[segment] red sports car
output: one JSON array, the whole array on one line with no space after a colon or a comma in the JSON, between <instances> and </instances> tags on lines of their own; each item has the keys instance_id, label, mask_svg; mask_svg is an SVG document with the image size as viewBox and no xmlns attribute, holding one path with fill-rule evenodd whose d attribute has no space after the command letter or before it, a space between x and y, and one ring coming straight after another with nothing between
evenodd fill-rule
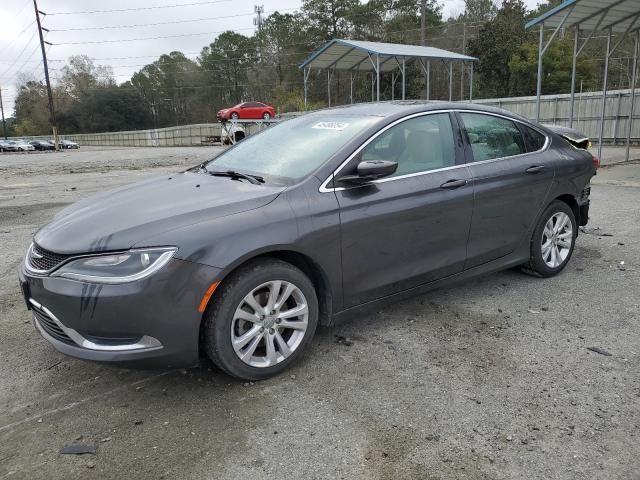
<instances>
[{"instance_id":1,"label":"red sports car","mask_svg":"<svg viewBox=\"0 0 640 480\"><path fill-rule=\"evenodd\" d=\"M276 115L275 109L271 106L260 102L244 102L232 107L218 111L217 116L218 120L222 121L242 119L260 119L269 120Z\"/></svg>"}]
</instances>

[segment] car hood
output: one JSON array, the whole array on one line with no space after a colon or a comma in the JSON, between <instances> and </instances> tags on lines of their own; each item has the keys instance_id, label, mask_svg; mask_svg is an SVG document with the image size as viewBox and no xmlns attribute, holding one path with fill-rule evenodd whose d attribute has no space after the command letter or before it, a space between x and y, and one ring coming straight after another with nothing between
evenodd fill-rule
<instances>
[{"instance_id":1,"label":"car hood","mask_svg":"<svg viewBox=\"0 0 640 480\"><path fill-rule=\"evenodd\" d=\"M186 172L155 178L96 195L75 203L58 213L51 222L36 232L33 240L44 249L63 254L71 254L129 249L134 246L154 246L144 244L145 240L155 235L215 218L231 215L264 206L274 200L286 187L252 184L245 180L234 180L228 177L217 177Z\"/></svg>"}]
</instances>

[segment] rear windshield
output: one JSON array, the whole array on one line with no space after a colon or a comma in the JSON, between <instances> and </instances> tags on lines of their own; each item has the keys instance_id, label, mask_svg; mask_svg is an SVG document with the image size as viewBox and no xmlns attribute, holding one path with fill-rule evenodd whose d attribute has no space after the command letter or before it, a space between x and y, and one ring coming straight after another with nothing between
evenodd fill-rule
<instances>
[{"instance_id":1,"label":"rear windshield","mask_svg":"<svg viewBox=\"0 0 640 480\"><path fill-rule=\"evenodd\" d=\"M356 136L379 121L380 117L368 116L349 116L325 114L310 114L280 123L257 134L249 136L233 147L227 150L207 163L205 168L210 171L231 170L259 175L288 183L306 176L318 168L340 149Z\"/></svg>"}]
</instances>

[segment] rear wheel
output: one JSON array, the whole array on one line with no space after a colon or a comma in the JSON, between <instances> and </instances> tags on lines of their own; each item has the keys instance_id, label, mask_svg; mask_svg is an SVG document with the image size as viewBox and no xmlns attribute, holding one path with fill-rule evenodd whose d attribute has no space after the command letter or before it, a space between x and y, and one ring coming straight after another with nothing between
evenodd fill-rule
<instances>
[{"instance_id":1,"label":"rear wheel","mask_svg":"<svg viewBox=\"0 0 640 480\"><path fill-rule=\"evenodd\" d=\"M550 204L541 216L532 236L530 247L530 257L528 268L543 277L549 277L555 275L564 269L570 259L574 249L577 236L577 225L574 213L566 203L556 200Z\"/></svg>"},{"instance_id":2,"label":"rear wheel","mask_svg":"<svg viewBox=\"0 0 640 480\"><path fill-rule=\"evenodd\" d=\"M292 265L276 259L267 259L254 262L232 274L220 287L205 315L203 336L205 353L213 363L228 374L247 380L260 380L276 375L297 361L308 346L315 332L318 320L318 302L313 284L304 273Z\"/></svg>"}]
</instances>

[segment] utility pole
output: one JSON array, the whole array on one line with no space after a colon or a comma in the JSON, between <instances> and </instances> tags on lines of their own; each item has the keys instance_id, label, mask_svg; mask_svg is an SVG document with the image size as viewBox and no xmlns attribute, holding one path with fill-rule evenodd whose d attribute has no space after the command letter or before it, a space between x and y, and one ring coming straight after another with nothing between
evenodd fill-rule
<instances>
[{"instance_id":1,"label":"utility pole","mask_svg":"<svg viewBox=\"0 0 640 480\"><path fill-rule=\"evenodd\" d=\"M426 45L426 22L427 0L421 0L421 27L420 31L421 39L421 45L424 46ZM425 83L424 92L424 98L427 98L428 94L427 89L427 83L428 81L426 71L424 74L424 85Z\"/></svg>"},{"instance_id":2,"label":"utility pole","mask_svg":"<svg viewBox=\"0 0 640 480\"><path fill-rule=\"evenodd\" d=\"M6 141L7 138L7 132L5 120L3 105L2 98L2 89L0 86L0 109L2 117L3 131L4 137Z\"/></svg>"},{"instance_id":3,"label":"utility pole","mask_svg":"<svg viewBox=\"0 0 640 480\"><path fill-rule=\"evenodd\" d=\"M260 31L262 26L263 18L262 20L262 15L264 12L264 5L254 5L254 12L257 16L254 19L254 25L257 26L258 31Z\"/></svg>"},{"instance_id":4,"label":"utility pole","mask_svg":"<svg viewBox=\"0 0 640 480\"><path fill-rule=\"evenodd\" d=\"M51 43L44 41L42 30L49 31L41 26L40 15L46 15L45 13L38 10L37 0L33 0L41 48L48 97L50 114L50 121L53 133L55 149L59 151L58 136L55 115L53 98L49 74L45 47L45 43L51 46Z\"/></svg>"}]
</instances>

